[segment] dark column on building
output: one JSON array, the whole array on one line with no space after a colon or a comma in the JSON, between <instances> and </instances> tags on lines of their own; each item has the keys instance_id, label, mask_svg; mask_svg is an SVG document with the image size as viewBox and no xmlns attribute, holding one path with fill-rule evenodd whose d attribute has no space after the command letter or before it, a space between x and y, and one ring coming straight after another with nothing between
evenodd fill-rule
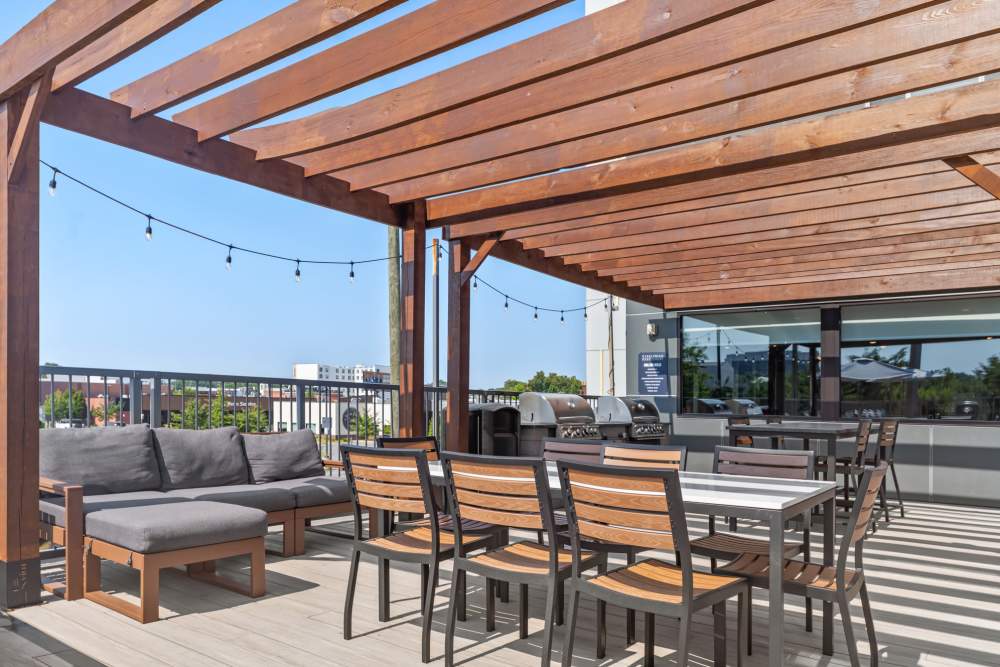
<instances>
[{"instance_id":1,"label":"dark column on building","mask_svg":"<svg viewBox=\"0 0 1000 667\"><path fill-rule=\"evenodd\" d=\"M821 308L821 360L820 397L820 417L835 419L840 417L841 373L841 312L839 307Z\"/></svg>"}]
</instances>

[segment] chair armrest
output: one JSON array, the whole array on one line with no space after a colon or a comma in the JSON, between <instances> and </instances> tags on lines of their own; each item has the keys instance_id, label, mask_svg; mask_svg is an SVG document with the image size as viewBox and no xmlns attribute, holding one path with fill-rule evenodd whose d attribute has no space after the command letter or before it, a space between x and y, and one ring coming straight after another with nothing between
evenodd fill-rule
<instances>
[{"instance_id":1,"label":"chair armrest","mask_svg":"<svg viewBox=\"0 0 1000 667\"><path fill-rule=\"evenodd\" d=\"M72 495L78 493L82 496L82 486L72 484L58 480L46 478L39 478L39 491L64 496Z\"/></svg>"},{"instance_id":2,"label":"chair armrest","mask_svg":"<svg viewBox=\"0 0 1000 667\"><path fill-rule=\"evenodd\" d=\"M342 461L330 459L323 459L322 463L324 467L333 468L337 468L341 469L345 466Z\"/></svg>"}]
</instances>

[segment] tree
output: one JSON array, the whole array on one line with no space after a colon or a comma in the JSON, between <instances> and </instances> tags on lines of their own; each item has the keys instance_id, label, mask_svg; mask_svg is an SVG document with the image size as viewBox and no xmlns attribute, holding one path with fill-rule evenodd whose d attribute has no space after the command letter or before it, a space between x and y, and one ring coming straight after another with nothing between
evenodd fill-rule
<instances>
[{"instance_id":1,"label":"tree","mask_svg":"<svg viewBox=\"0 0 1000 667\"><path fill-rule=\"evenodd\" d=\"M119 400L108 401L107 408L107 417L105 417L105 410L103 404L98 404L91 409L92 418L97 422L103 423L111 421L117 421L121 412L121 405Z\"/></svg>"},{"instance_id":2,"label":"tree","mask_svg":"<svg viewBox=\"0 0 1000 667\"><path fill-rule=\"evenodd\" d=\"M209 401L203 400L187 402L182 412L173 412L170 416L170 425L174 428L193 428L204 429L225 426L236 426L240 432L265 432L270 430L270 421L268 412L252 405L247 408L237 406L234 414L232 405L225 405L224 401L222 396L215 396Z\"/></svg>"},{"instance_id":3,"label":"tree","mask_svg":"<svg viewBox=\"0 0 1000 667\"><path fill-rule=\"evenodd\" d=\"M87 415L86 401L82 391L74 390L67 391L58 389L45 398L43 405L43 419L50 422L56 422L60 420L70 418L70 407L72 404L72 419L86 419Z\"/></svg>"},{"instance_id":4,"label":"tree","mask_svg":"<svg viewBox=\"0 0 1000 667\"><path fill-rule=\"evenodd\" d=\"M503 390L508 391L523 392L530 391L535 392L581 394L583 390L583 381L573 376L563 375L551 372L547 376L541 369L531 379L524 381L509 379L504 383Z\"/></svg>"},{"instance_id":5,"label":"tree","mask_svg":"<svg viewBox=\"0 0 1000 667\"><path fill-rule=\"evenodd\" d=\"M682 351L682 362L683 394L686 401L691 401L687 406L688 410L695 411L694 399L706 397L710 380L710 376L703 366L707 363L707 353L705 348L698 344L684 344Z\"/></svg>"}]
</instances>

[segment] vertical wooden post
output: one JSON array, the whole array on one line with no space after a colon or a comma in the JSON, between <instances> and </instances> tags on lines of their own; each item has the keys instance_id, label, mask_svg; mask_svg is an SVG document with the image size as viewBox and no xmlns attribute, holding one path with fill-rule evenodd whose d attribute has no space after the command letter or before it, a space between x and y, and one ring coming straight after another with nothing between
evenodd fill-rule
<instances>
[{"instance_id":1,"label":"vertical wooden post","mask_svg":"<svg viewBox=\"0 0 1000 667\"><path fill-rule=\"evenodd\" d=\"M820 416L824 418L835 419L840 418L841 384L841 312L839 307L821 308L821 345Z\"/></svg>"},{"instance_id":2,"label":"vertical wooden post","mask_svg":"<svg viewBox=\"0 0 1000 667\"><path fill-rule=\"evenodd\" d=\"M468 242L460 239L450 241L448 261L448 362L447 385L447 438L446 447L447 451L467 452L469 439L469 408L468 404L469 376L470 294L470 284L462 279L463 269L469 263L470 251Z\"/></svg>"},{"instance_id":3,"label":"vertical wooden post","mask_svg":"<svg viewBox=\"0 0 1000 667\"><path fill-rule=\"evenodd\" d=\"M424 414L424 333L425 324L426 204L421 200L406 208L402 247L402 259L401 296L402 308L400 346L400 417L399 432L401 436L417 436L426 434L426 420Z\"/></svg>"},{"instance_id":4,"label":"vertical wooden post","mask_svg":"<svg viewBox=\"0 0 1000 667\"><path fill-rule=\"evenodd\" d=\"M0 608L11 608L39 602L40 595L38 490L39 474L38 444L39 430L38 408L39 386L39 158L38 107L44 100L36 85L32 90L23 90L0 102Z\"/></svg>"}]
</instances>

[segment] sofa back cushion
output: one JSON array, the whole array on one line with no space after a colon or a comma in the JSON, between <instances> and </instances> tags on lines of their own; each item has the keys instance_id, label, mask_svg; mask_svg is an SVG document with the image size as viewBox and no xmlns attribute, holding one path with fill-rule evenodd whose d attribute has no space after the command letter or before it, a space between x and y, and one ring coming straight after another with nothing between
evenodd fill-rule
<instances>
[{"instance_id":1,"label":"sofa back cushion","mask_svg":"<svg viewBox=\"0 0 1000 667\"><path fill-rule=\"evenodd\" d=\"M153 429L159 458L163 490L244 484L249 482L249 474L239 432L234 426L214 429L202 430L159 428Z\"/></svg>"},{"instance_id":2,"label":"sofa back cushion","mask_svg":"<svg viewBox=\"0 0 1000 667\"><path fill-rule=\"evenodd\" d=\"M44 429L40 430L39 454L40 476L82 486L86 495L157 490L161 485L161 476L157 461L152 432L142 424L123 427L103 427L76 429Z\"/></svg>"},{"instance_id":3,"label":"sofa back cushion","mask_svg":"<svg viewBox=\"0 0 1000 667\"><path fill-rule=\"evenodd\" d=\"M244 434L245 449L250 468L251 482L262 483L307 477L322 476L325 472L313 432L306 429L286 433L264 434Z\"/></svg>"}]
</instances>

